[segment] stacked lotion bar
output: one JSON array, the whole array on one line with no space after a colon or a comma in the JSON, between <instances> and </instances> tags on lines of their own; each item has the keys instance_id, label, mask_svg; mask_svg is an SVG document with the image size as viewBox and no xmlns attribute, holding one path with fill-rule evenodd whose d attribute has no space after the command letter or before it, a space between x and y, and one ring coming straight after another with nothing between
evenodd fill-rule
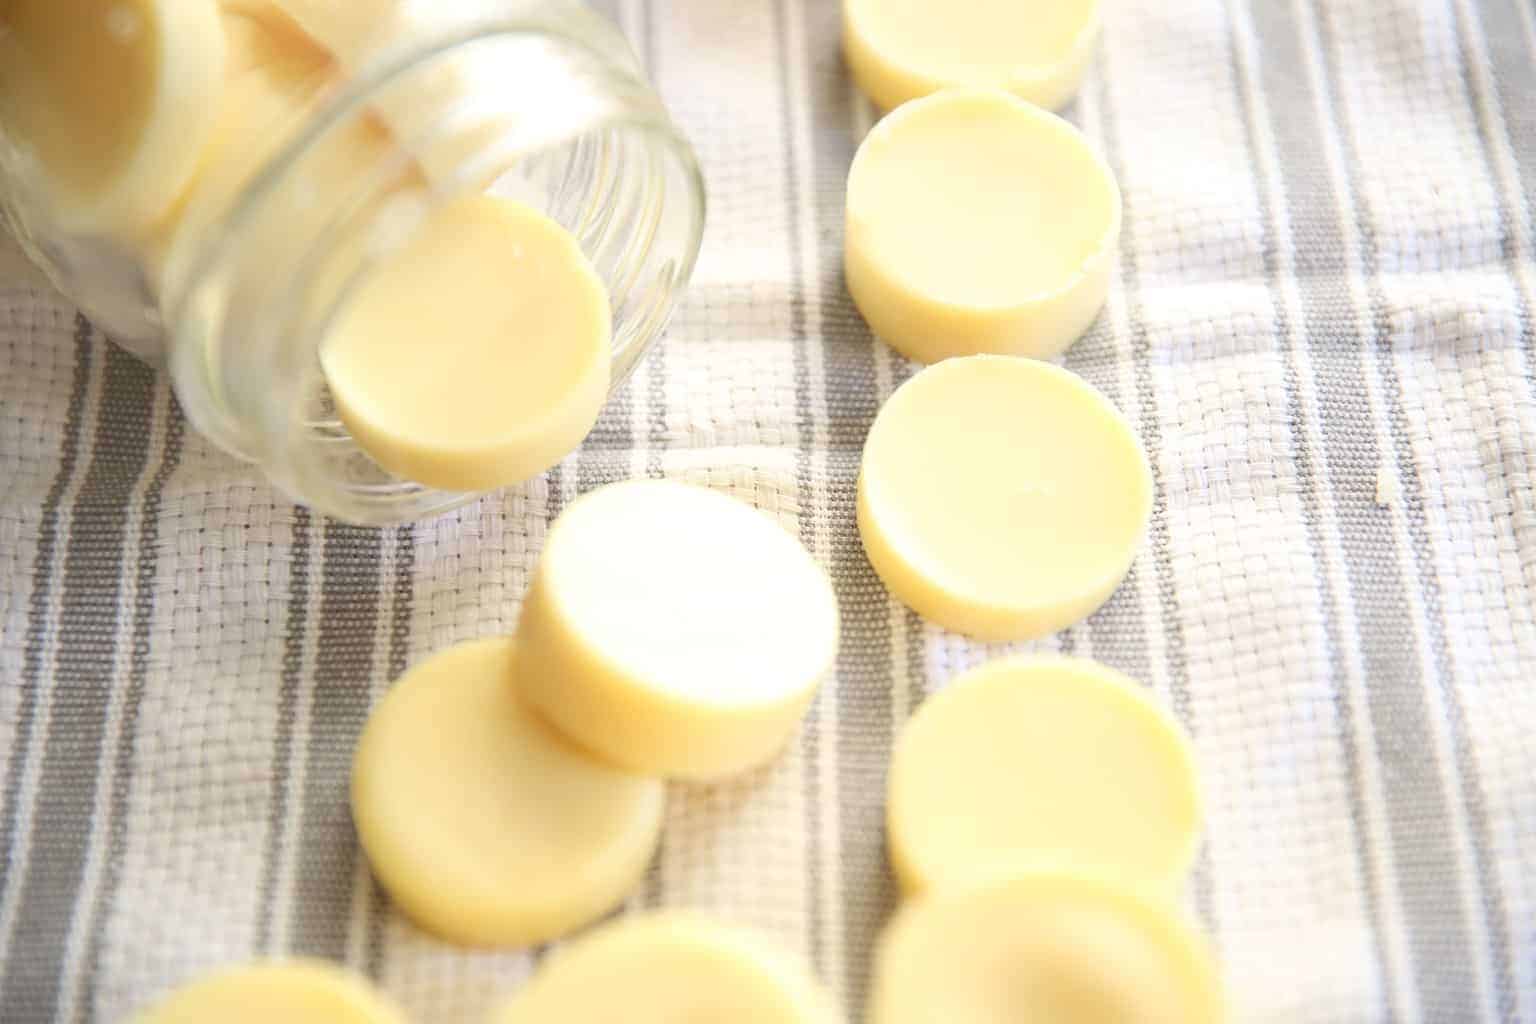
<instances>
[{"instance_id":1,"label":"stacked lotion bar","mask_svg":"<svg viewBox=\"0 0 1536 1024\"><path fill-rule=\"evenodd\" d=\"M1047 362L1083 332L1104 301L1121 214L1115 182L1075 129L1041 108L1070 96L1094 35L1095 3L846 0L846 47L856 79L889 113L866 138L848 178L846 260L849 291L878 334L912 359L931 364L892 395L867 438L857 496L858 526L873 568L894 594L938 624L986 640L1023 640L1061 629L1097 609L1129 570L1151 515L1148 462L1126 420L1088 384ZM578 499L552 527L514 635L450 648L410 670L374 712L356 751L351 799L359 836L379 878L406 914L442 937L468 945L523 945L551 940L599 919L632 893L660 841L665 779L708 780L765 763L788 741L835 658L839 616L827 576L787 532L744 503L704 489L650 480L614 485ZM1142 688L1105 667L1074 659L1004 659L967 674L922 708L902 734L889 775L890 858L909 901L889 928L876 963L872 1022L1215 1022L1223 1012L1208 951L1172 905L1196 847L1201 811L1188 739ZM0 101L52 184L59 213L74 229L137 245L155 274L169 274L264 159L266 126L296 119L372 34L408 32L408 5L317 0L149 0L8 0ZM568 234L532 209L474 193L438 206L342 307L321 356L343 422L375 461L399 476L446 489L486 489L536 474L574 447L592 424L608 386L610 311L602 283ZM613 924L558 952L497 1016L502 1023L719 1020L826 1024L838 1016L805 968L753 935L671 911ZM241 967L194 984L147 1013L146 1021L392 1022L401 1019L366 983L319 963ZM349 175L383 157L420 110L399 96L339 141L308 203L344 196ZM399 188L426 194L454 153L419 152ZM72 74L83 65L112 72L112 106Z\"/></svg>"}]
</instances>

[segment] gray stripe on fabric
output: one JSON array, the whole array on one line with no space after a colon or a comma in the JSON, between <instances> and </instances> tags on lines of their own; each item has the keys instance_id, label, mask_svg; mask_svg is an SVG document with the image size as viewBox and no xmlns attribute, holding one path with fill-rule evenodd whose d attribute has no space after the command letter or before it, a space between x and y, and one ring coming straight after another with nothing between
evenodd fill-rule
<instances>
[{"instance_id":1,"label":"gray stripe on fabric","mask_svg":"<svg viewBox=\"0 0 1536 1024\"><path fill-rule=\"evenodd\" d=\"M1377 232L1363 189L1365 169L1349 129L1350 110L1342 100L1342 74L1327 11L1317 5L1324 68L1329 79L1360 237L1360 251L1368 287L1378 371L1401 492L1411 554L1424 607L1429 646L1434 665L1420 675L1423 687L1439 685L1447 707L1451 741L1467 813L1475 820L1482 798L1475 807L1468 799L1468 778L1459 768L1468 760L1465 719L1450 657L1441 587L1426 519L1421 481L1416 471L1406 412L1402 402L1403 387L1393 359L1393 336L1390 313L1381 281ZM1446 991L1442 974L1432 975L1425 1006L1432 1019L1473 1020L1477 1010L1476 983L1464 970L1451 975L1462 982ZM1496 879L1483 870L1483 857L1475 857L1474 873L1483 909L1503 903ZM1456 863L1453 850L1447 849L1448 860L1441 862L1446 873L1424 909L1432 910L1446 894L1455 892ZM1436 966L1453 968L1459 961L1441 959ZM1463 944L1460 964L1465 967L1467 946ZM1421 704L1427 722L1433 711ZM1453 796L1441 793L1443 807ZM1470 922L1464 922L1465 935L1470 933ZM1442 1004L1448 1017L1439 1016ZM1461 920L1459 904L1455 916ZM1488 922L1491 936L1494 922Z\"/></svg>"},{"instance_id":2,"label":"gray stripe on fabric","mask_svg":"<svg viewBox=\"0 0 1536 1024\"><path fill-rule=\"evenodd\" d=\"M908 685L908 705L909 713L916 710L927 697L929 691L925 653L925 626L919 615L913 610L903 607L900 612L905 616L906 643L905 656Z\"/></svg>"},{"instance_id":3,"label":"gray stripe on fabric","mask_svg":"<svg viewBox=\"0 0 1536 1024\"><path fill-rule=\"evenodd\" d=\"M852 97L839 49L839 6L814 0L783 0L800 3L808 46L806 98L810 106L811 181L800 182L791 213L793 226L803 203L810 202L818 248L814 253L800 253L801 281L818 274L821 300L816 321L825 384L828 434L828 515L833 581L842 617L842 632L837 664L838 709L837 764L844 936L843 988L850 1006L863 1006L868 988L868 964L874 941L897 899L884 852L884 801L886 772L893 741L892 706L893 668L888 594L867 563L855 523L855 492L863 442L879 408L874 340L846 291L841 274L844 187L856 144L850 133ZM796 166L793 96L786 79L786 165ZM788 46L785 9L780 15L781 46Z\"/></svg>"},{"instance_id":4,"label":"gray stripe on fabric","mask_svg":"<svg viewBox=\"0 0 1536 1024\"><path fill-rule=\"evenodd\" d=\"M1140 270L1136 247L1136 211L1133 197L1123 189L1123 223L1120 244L1120 270L1130 328L1130 344L1134 385L1140 412L1139 432L1148 453L1154 482L1154 500L1148 540L1152 573L1163 636L1164 654L1173 709L1192 734L1198 731L1191 698L1188 656L1171 555L1171 529L1167 488L1156 457L1163 447L1162 431L1151 367L1151 339L1145 321L1145 309L1140 293ZM1097 78L1084 86L1096 88L1104 156L1120 180L1124 180L1124 163L1117 116L1110 101L1109 77L1111 65L1106 46L1100 46ZM1197 912L1215 941L1214 887L1208 846L1202 846L1190 880Z\"/></svg>"},{"instance_id":5,"label":"gray stripe on fabric","mask_svg":"<svg viewBox=\"0 0 1536 1024\"><path fill-rule=\"evenodd\" d=\"M290 568L288 604L278 698L277 718L270 772L273 782L272 802L269 811L258 902L258 918L254 940L255 950L264 953L271 950L284 827L290 798L290 769L294 730L304 667L305 640L308 629L310 597L310 557L312 518L308 508L299 505L295 510L292 538L289 547Z\"/></svg>"},{"instance_id":6,"label":"gray stripe on fabric","mask_svg":"<svg viewBox=\"0 0 1536 1024\"><path fill-rule=\"evenodd\" d=\"M1428 1020L1472 1020L1477 1012L1456 979L1456 966L1465 960L1468 930L1454 899L1454 851L1443 823L1448 813L1432 751L1432 738L1405 580L1400 571L1390 511L1374 502L1380 458L1367 394L1362 340L1349 329L1355 317L1335 192L1323 151L1331 124L1322 122L1307 71L1306 32L1294 3L1254 3L1253 15L1270 56L1265 62L1266 93L1280 102L1295 97L1271 118L1282 162L1283 185L1291 216L1307 349L1315 369L1324 465L1335 504L1365 676L1369 722L1383 770L1385 798L1416 991Z\"/></svg>"},{"instance_id":7,"label":"gray stripe on fabric","mask_svg":"<svg viewBox=\"0 0 1536 1024\"><path fill-rule=\"evenodd\" d=\"M22 880L11 948L0 984L0 1021L50 1020L55 1015L61 981L61 961L83 879L116 655L127 531L125 509L148 464L156 378L152 368L113 345L105 349L102 400L84 478L74 504L68 544L62 554L60 636L70 638L59 646L54 667L52 704L30 834L17 839L32 848Z\"/></svg>"},{"instance_id":8,"label":"gray stripe on fabric","mask_svg":"<svg viewBox=\"0 0 1536 1024\"><path fill-rule=\"evenodd\" d=\"M346 955L355 880L361 853L350 816L349 791L351 755L369 711L383 582L380 574L384 540L380 530L326 520L321 523L321 566L316 624L314 675L305 760L295 860L290 932L284 947L295 953L341 961Z\"/></svg>"},{"instance_id":9,"label":"gray stripe on fabric","mask_svg":"<svg viewBox=\"0 0 1536 1024\"><path fill-rule=\"evenodd\" d=\"M1259 185L1256 191L1262 214L1261 246L1267 286L1275 309L1274 330L1283 361L1282 378L1289 438L1295 458L1309 556L1316 569L1316 582L1327 654L1332 705L1339 722L1339 740L1347 776L1347 801L1354 839L1354 857L1362 886L1371 933L1371 949L1389 1019L1400 1016L1385 944L1379 880L1371 857L1365 807L1366 790L1359 746L1343 651L1346 640L1339 622L1340 595L1336 594L1324 551L1322 509L1317 470L1322 464L1321 454L1313 451L1303 420L1302 387L1315 385L1314 381L1303 382L1292 340L1294 324L1282 290L1282 273L1277 254L1281 247L1295 247L1295 237L1278 238L1279 212L1271 206L1270 189L1276 186L1290 199L1285 182L1271 182L1268 168L1259 155L1260 146L1251 116L1242 119L1250 171ZM1236 41L1238 26L1229 18L1233 38L1230 49L1235 78L1246 115L1255 112L1246 79L1253 74L1263 95L1283 100L1295 94L1294 65L1264 59L1264 44L1279 45L1288 34L1273 22L1253 40L1258 66L1249 68ZM1262 17L1274 18L1269 0L1227 0L1229 7L1242 2L1250 19L1256 19L1255 7L1265 7ZM1288 108L1286 120L1304 119L1304 112Z\"/></svg>"},{"instance_id":10,"label":"gray stripe on fabric","mask_svg":"<svg viewBox=\"0 0 1536 1024\"><path fill-rule=\"evenodd\" d=\"M101 962L110 912L119 889L128 836L128 802L137 765L137 741L141 707L147 683L152 631L155 618L155 585L160 544L160 521L165 485L179 466L187 424L175 397L169 397L162 459L145 493L138 542L139 550L127 684L109 807L108 844L103 877L87 922L87 946L82 976L85 993L78 1019L91 1022L97 1019Z\"/></svg>"},{"instance_id":11,"label":"gray stripe on fabric","mask_svg":"<svg viewBox=\"0 0 1536 1024\"><path fill-rule=\"evenodd\" d=\"M405 672L409 660L414 599L415 528L412 524L396 527L394 560L393 597L387 655L387 679L392 682ZM384 928L388 904L387 894L370 871L370 882L367 933L363 956L364 968L369 977L377 980L382 977L384 957Z\"/></svg>"},{"instance_id":12,"label":"gray stripe on fabric","mask_svg":"<svg viewBox=\"0 0 1536 1024\"><path fill-rule=\"evenodd\" d=\"M84 416L91 375L97 353L92 341L92 326L79 314L75 318L73 370L57 471L41 506L37 549L33 565L14 744L7 759L2 815L0 819L0 850L10 851L15 848L22 777L34 743L38 705L44 684L41 677L49 634L48 613L55 587L55 568L58 554L61 504L79 465ZM14 859L8 854L0 865L0 877L9 882Z\"/></svg>"}]
</instances>

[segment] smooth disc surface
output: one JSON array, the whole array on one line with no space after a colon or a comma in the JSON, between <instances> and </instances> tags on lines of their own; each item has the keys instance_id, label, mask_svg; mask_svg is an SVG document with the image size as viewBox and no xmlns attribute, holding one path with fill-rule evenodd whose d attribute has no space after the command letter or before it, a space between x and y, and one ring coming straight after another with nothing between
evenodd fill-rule
<instances>
[{"instance_id":1,"label":"smooth disc surface","mask_svg":"<svg viewBox=\"0 0 1536 1024\"><path fill-rule=\"evenodd\" d=\"M358 744L353 769L352 806L359 837L379 880L408 915L442 937L473 945L512 945L545 941L594 920L620 903L641 879L659 841L665 798L663 783L609 767L580 752L533 715L515 695L510 640L490 639L449 648L406 672L374 711Z\"/></svg>"}]
</instances>

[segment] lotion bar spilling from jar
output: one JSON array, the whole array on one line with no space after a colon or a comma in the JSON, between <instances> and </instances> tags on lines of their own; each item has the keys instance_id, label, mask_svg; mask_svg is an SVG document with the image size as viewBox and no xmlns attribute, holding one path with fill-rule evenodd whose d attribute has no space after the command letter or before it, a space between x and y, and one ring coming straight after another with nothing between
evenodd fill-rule
<instances>
[{"instance_id":1,"label":"lotion bar spilling from jar","mask_svg":"<svg viewBox=\"0 0 1536 1024\"><path fill-rule=\"evenodd\" d=\"M548 469L578 445L595 422L609 387L611 314L606 288L572 236L551 220L512 199L477 194L458 199L436 210L401 250L389 256L358 287L337 316L320 354L342 422L364 450L389 472L448 491L489 489L524 480Z\"/></svg>"}]
</instances>

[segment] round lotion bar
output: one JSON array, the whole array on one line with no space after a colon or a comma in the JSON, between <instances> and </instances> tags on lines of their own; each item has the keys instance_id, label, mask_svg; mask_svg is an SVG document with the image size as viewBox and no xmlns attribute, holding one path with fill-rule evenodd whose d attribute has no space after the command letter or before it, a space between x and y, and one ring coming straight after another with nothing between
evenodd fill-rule
<instances>
[{"instance_id":1,"label":"round lotion bar","mask_svg":"<svg viewBox=\"0 0 1536 1024\"><path fill-rule=\"evenodd\" d=\"M133 1018L133 1024L347 1024L404 1024L404 1017L364 979L316 960L262 963L223 970L183 987L157 1005Z\"/></svg>"},{"instance_id":2,"label":"round lotion bar","mask_svg":"<svg viewBox=\"0 0 1536 1024\"><path fill-rule=\"evenodd\" d=\"M513 200L484 195L456 198L432 213L416 234L364 279L340 311L322 347L321 358L341 420L363 449L385 469L403 478L449 490L487 490L519 482L543 472L577 447L595 422L609 388L611 316L606 288L574 238L551 219Z\"/></svg>"},{"instance_id":3,"label":"round lotion bar","mask_svg":"<svg viewBox=\"0 0 1536 1024\"><path fill-rule=\"evenodd\" d=\"M962 86L1004 89L1040 107L1055 108L1067 103L1077 91L1098 36L1100 0L904 0L844 0L844 49L851 72L859 87L876 105L888 109L947 87Z\"/></svg>"},{"instance_id":4,"label":"round lotion bar","mask_svg":"<svg viewBox=\"0 0 1536 1024\"><path fill-rule=\"evenodd\" d=\"M214 0L9 0L0 7L0 136L27 161L20 170L39 176L66 231L128 236L149 226L171 206L199 163L201 148L213 129L225 64L225 41Z\"/></svg>"},{"instance_id":5,"label":"round lotion bar","mask_svg":"<svg viewBox=\"0 0 1536 1024\"><path fill-rule=\"evenodd\" d=\"M1207 945L1168 903L1146 899L1106 882L1041 873L995 881L983 886L942 892L906 905L888 928L877 951L868 1021L872 1024L1214 1024L1226 1020L1218 973Z\"/></svg>"},{"instance_id":6,"label":"round lotion bar","mask_svg":"<svg viewBox=\"0 0 1536 1024\"><path fill-rule=\"evenodd\" d=\"M1071 124L1005 92L955 89L906 104L877 123L862 143L850 169L846 197L845 274L850 294L875 333L909 358L925 363L977 352L1048 357L1062 352L1090 326L1106 300L1121 221L1121 194L1109 168Z\"/></svg>"},{"instance_id":7,"label":"round lotion bar","mask_svg":"<svg viewBox=\"0 0 1536 1024\"><path fill-rule=\"evenodd\" d=\"M1147 458L1129 424L1104 396L1071 372L1047 363L998 355L948 360L921 371L896 390L879 413L867 437L858 484L856 517L868 560L894 596L940 626L990 641L1020 640L1045 635L1082 619L1104 603L1129 570L1144 536L1152 509L1153 482Z\"/></svg>"},{"instance_id":8,"label":"round lotion bar","mask_svg":"<svg viewBox=\"0 0 1536 1024\"><path fill-rule=\"evenodd\" d=\"M965 674L921 707L905 727L895 748L888 781L887 838L892 865L906 893L916 893L1029 869L1061 869L1096 875L1159 896L1172 896L1184 880L1196 849L1202 818L1197 775L1189 741L1179 724L1132 680L1088 659L1017 657L993 662Z\"/></svg>"},{"instance_id":9,"label":"round lotion bar","mask_svg":"<svg viewBox=\"0 0 1536 1024\"><path fill-rule=\"evenodd\" d=\"M750 505L703 488L665 481L630 481L599 489L575 501L552 526L523 605L516 651L518 684L529 701L574 740L615 763L639 771L686 778L711 778L757 765L775 754L792 734L835 656L838 628L836 601L828 577L795 538Z\"/></svg>"},{"instance_id":10,"label":"round lotion bar","mask_svg":"<svg viewBox=\"0 0 1536 1024\"><path fill-rule=\"evenodd\" d=\"M637 777L592 759L543 724L516 697L510 639L490 639L449 648L412 669L396 683L370 718L356 749L352 782L352 809L360 841L380 882L409 917L444 938L471 945L527 944L545 941L593 921L619 904L641 880L660 838L665 796L661 781Z\"/></svg>"},{"instance_id":11,"label":"round lotion bar","mask_svg":"<svg viewBox=\"0 0 1536 1024\"><path fill-rule=\"evenodd\" d=\"M553 953L529 984L492 1020L492 1024L680 1024L729 1021L733 1024L837 1024L839 1018L806 967L751 932L720 924L690 913L671 911L619 920Z\"/></svg>"}]
</instances>

